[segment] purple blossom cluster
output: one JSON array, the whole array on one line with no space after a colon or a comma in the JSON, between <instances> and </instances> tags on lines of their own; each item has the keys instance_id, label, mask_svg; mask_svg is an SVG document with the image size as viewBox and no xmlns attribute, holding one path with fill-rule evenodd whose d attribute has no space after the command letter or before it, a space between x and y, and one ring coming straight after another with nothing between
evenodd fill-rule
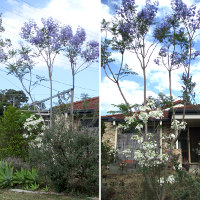
<instances>
[{"instance_id":1,"label":"purple blossom cluster","mask_svg":"<svg viewBox=\"0 0 200 200\"><path fill-rule=\"evenodd\" d=\"M21 37L31 44L36 46L40 48L45 48L47 47L56 52L60 50L63 44L63 41L68 41L72 36L72 31L70 26L65 26L62 30L60 27L60 23L51 17L47 19L41 18L42 23L42 27L40 29L37 25L33 20L31 20L27 23L25 23L23 27L21 29Z\"/></svg>"},{"instance_id":2,"label":"purple blossom cluster","mask_svg":"<svg viewBox=\"0 0 200 200\"><path fill-rule=\"evenodd\" d=\"M174 52L174 53L170 55L171 65L174 66L179 66L182 62L183 59L182 58L181 54L177 52Z\"/></svg>"},{"instance_id":3,"label":"purple blossom cluster","mask_svg":"<svg viewBox=\"0 0 200 200\"><path fill-rule=\"evenodd\" d=\"M177 18L183 22L189 31L194 33L197 29L200 29L200 10L196 11L196 5L192 5L189 7L181 0L172 0L171 6L172 4L172 9L174 12Z\"/></svg>"},{"instance_id":4,"label":"purple blossom cluster","mask_svg":"<svg viewBox=\"0 0 200 200\"><path fill-rule=\"evenodd\" d=\"M24 53L21 54L21 59L25 61L30 61L30 58L28 54Z\"/></svg>"},{"instance_id":5,"label":"purple blossom cluster","mask_svg":"<svg viewBox=\"0 0 200 200\"><path fill-rule=\"evenodd\" d=\"M152 4L150 3L152 2L148 1L147 0L146 5L140 12L139 11L137 15L138 19L142 20L143 21L148 25L151 25L153 22L157 13L158 9L158 2L156 2Z\"/></svg>"},{"instance_id":6,"label":"purple blossom cluster","mask_svg":"<svg viewBox=\"0 0 200 200\"><path fill-rule=\"evenodd\" d=\"M168 48L165 46L161 47L161 48L159 52L159 55L162 57L166 57L168 52Z\"/></svg>"},{"instance_id":7,"label":"purple blossom cluster","mask_svg":"<svg viewBox=\"0 0 200 200\"><path fill-rule=\"evenodd\" d=\"M85 50L83 51L82 52L82 58L84 58L87 62L96 60L97 58L98 60L99 54L99 43L95 41L91 41L87 43L87 46Z\"/></svg>"},{"instance_id":8,"label":"purple blossom cluster","mask_svg":"<svg viewBox=\"0 0 200 200\"><path fill-rule=\"evenodd\" d=\"M6 57L5 53L1 47L0 50L0 62L1 62L5 61Z\"/></svg>"},{"instance_id":9,"label":"purple blossom cluster","mask_svg":"<svg viewBox=\"0 0 200 200\"><path fill-rule=\"evenodd\" d=\"M26 22L25 22L23 27L21 29L21 34L20 34L23 39L30 41L31 39L32 34L34 34L33 30L34 32L34 30L37 26L35 22L31 19L28 23Z\"/></svg>"},{"instance_id":10,"label":"purple blossom cluster","mask_svg":"<svg viewBox=\"0 0 200 200\"><path fill-rule=\"evenodd\" d=\"M186 19L188 17L194 17L195 15L196 6L194 5L193 5L188 8L186 4L181 0L172 0L172 3L171 3L173 11L177 14L177 16L179 19L182 18Z\"/></svg>"},{"instance_id":11,"label":"purple blossom cluster","mask_svg":"<svg viewBox=\"0 0 200 200\"><path fill-rule=\"evenodd\" d=\"M63 27L62 28L60 32L60 39L64 46L65 45L69 42L68 41L73 37L72 29L71 26L67 25L66 25Z\"/></svg>"},{"instance_id":12,"label":"purple blossom cluster","mask_svg":"<svg viewBox=\"0 0 200 200\"><path fill-rule=\"evenodd\" d=\"M129 38L129 35L133 35L134 33L134 29L132 28L132 24L128 23L120 23L118 29L118 30L121 34L122 38L124 41Z\"/></svg>"},{"instance_id":13,"label":"purple blossom cluster","mask_svg":"<svg viewBox=\"0 0 200 200\"><path fill-rule=\"evenodd\" d=\"M84 29L80 27L78 27L76 32L74 36L71 36L70 40L69 41L69 42L73 47L78 48L85 42L86 38L86 33Z\"/></svg>"},{"instance_id":14,"label":"purple blossom cluster","mask_svg":"<svg viewBox=\"0 0 200 200\"><path fill-rule=\"evenodd\" d=\"M118 10L118 14L124 15L125 14L131 10L133 11L135 8L135 0L122 0L121 8Z\"/></svg>"},{"instance_id":15,"label":"purple blossom cluster","mask_svg":"<svg viewBox=\"0 0 200 200\"><path fill-rule=\"evenodd\" d=\"M200 56L200 51L196 51L191 54L191 58L193 61L196 57Z\"/></svg>"},{"instance_id":16,"label":"purple blossom cluster","mask_svg":"<svg viewBox=\"0 0 200 200\"><path fill-rule=\"evenodd\" d=\"M86 33L84 29L78 26L76 33L73 35L72 29L70 25L61 26L59 22L50 17L50 18L46 19L42 18L42 27L38 27L36 23L32 19L21 28L21 37L33 45L37 47L41 50L46 50L44 51L50 53L54 52L57 53L61 51L65 51L65 55L69 57L71 61L75 64L78 56L85 58L86 62L93 61L98 58L99 54L99 43L95 41L91 41L87 44L85 49L83 51L83 45L86 40ZM24 61L29 61L29 55L24 53L25 54L21 54L21 59Z\"/></svg>"}]
</instances>

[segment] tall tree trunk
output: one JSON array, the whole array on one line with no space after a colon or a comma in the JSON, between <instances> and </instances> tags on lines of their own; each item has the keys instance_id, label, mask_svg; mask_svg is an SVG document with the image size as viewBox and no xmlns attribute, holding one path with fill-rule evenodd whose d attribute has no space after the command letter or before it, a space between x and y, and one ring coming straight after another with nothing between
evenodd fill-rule
<instances>
[{"instance_id":1,"label":"tall tree trunk","mask_svg":"<svg viewBox=\"0 0 200 200\"><path fill-rule=\"evenodd\" d=\"M121 95L126 105L129 106L129 104L122 91L118 81L116 83L117 85ZM132 113L132 110L129 111Z\"/></svg>"},{"instance_id":2,"label":"tall tree trunk","mask_svg":"<svg viewBox=\"0 0 200 200\"><path fill-rule=\"evenodd\" d=\"M71 123L72 129L74 126L74 95L75 83L75 79L74 66L72 66L73 64L71 66L72 72L72 87L71 102Z\"/></svg>"},{"instance_id":3,"label":"tall tree trunk","mask_svg":"<svg viewBox=\"0 0 200 200\"><path fill-rule=\"evenodd\" d=\"M147 103L146 100L146 72L144 67L143 69L144 83L144 105L145 107ZM145 123L145 132L144 139L146 140L147 139L148 127L148 125L146 121Z\"/></svg>"},{"instance_id":4,"label":"tall tree trunk","mask_svg":"<svg viewBox=\"0 0 200 200\"><path fill-rule=\"evenodd\" d=\"M170 98L172 98L172 94L171 85L171 70L169 70L169 86Z\"/></svg>"},{"instance_id":5,"label":"tall tree trunk","mask_svg":"<svg viewBox=\"0 0 200 200\"><path fill-rule=\"evenodd\" d=\"M49 78L50 78L50 128L52 125L52 117L53 111L52 98L53 94L52 96L52 90L53 88L52 83L52 79L51 74Z\"/></svg>"}]
</instances>

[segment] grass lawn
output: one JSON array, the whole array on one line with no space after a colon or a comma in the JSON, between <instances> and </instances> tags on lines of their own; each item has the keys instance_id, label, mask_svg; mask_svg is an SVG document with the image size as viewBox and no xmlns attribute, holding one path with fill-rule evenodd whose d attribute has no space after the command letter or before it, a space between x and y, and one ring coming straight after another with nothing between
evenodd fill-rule
<instances>
[{"instance_id":1,"label":"grass lawn","mask_svg":"<svg viewBox=\"0 0 200 200\"><path fill-rule=\"evenodd\" d=\"M13 192L6 189L0 189L0 200L85 200L90 198L84 197L78 197L64 196L53 195L39 194L35 194L23 193Z\"/></svg>"}]
</instances>

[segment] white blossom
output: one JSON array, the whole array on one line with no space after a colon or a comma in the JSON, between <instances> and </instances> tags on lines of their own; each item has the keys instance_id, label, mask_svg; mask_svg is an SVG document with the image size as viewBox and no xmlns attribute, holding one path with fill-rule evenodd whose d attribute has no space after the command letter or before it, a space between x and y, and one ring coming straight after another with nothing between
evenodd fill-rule
<instances>
[{"instance_id":1,"label":"white blossom","mask_svg":"<svg viewBox=\"0 0 200 200\"><path fill-rule=\"evenodd\" d=\"M154 111L150 111L149 113L149 117L156 118L154 119L159 119L163 117L163 112L159 109L158 109Z\"/></svg>"},{"instance_id":2,"label":"white blossom","mask_svg":"<svg viewBox=\"0 0 200 200\"><path fill-rule=\"evenodd\" d=\"M139 117L139 119L145 123L147 122L149 117L147 113L145 112L140 112Z\"/></svg>"},{"instance_id":3,"label":"white blossom","mask_svg":"<svg viewBox=\"0 0 200 200\"><path fill-rule=\"evenodd\" d=\"M137 129L138 131L142 131L140 130L143 129L143 124L139 124L134 128Z\"/></svg>"},{"instance_id":4,"label":"white blossom","mask_svg":"<svg viewBox=\"0 0 200 200\"><path fill-rule=\"evenodd\" d=\"M184 130L186 127L187 123L183 121L184 122L179 123L181 122L177 120L173 120L171 124L171 128L175 130Z\"/></svg>"},{"instance_id":5,"label":"white blossom","mask_svg":"<svg viewBox=\"0 0 200 200\"><path fill-rule=\"evenodd\" d=\"M170 175L166 180L166 183L173 184L175 181L174 175ZM163 185L164 183L164 177L160 177L160 185Z\"/></svg>"}]
</instances>

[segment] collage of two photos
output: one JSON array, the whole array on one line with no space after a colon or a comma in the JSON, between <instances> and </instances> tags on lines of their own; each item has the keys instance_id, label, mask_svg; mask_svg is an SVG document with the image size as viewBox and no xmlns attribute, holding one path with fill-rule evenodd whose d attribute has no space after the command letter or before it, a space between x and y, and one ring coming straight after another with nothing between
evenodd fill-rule
<instances>
[{"instance_id":1,"label":"collage of two photos","mask_svg":"<svg viewBox=\"0 0 200 200\"><path fill-rule=\"evenodd\" d=\"M200 54L199 46L200 32L200 3L196 0L167 0L163 1L149 0L42 0L0 0L0 120L0 199L12 200L53 199L88 199L117 200L121 199L132 200L157 200L178 199L193 200L200 199L200 177L199 172L200 138L200 84L199 80L200 70L198 63Z\"/></svg>"}]
</instances>

